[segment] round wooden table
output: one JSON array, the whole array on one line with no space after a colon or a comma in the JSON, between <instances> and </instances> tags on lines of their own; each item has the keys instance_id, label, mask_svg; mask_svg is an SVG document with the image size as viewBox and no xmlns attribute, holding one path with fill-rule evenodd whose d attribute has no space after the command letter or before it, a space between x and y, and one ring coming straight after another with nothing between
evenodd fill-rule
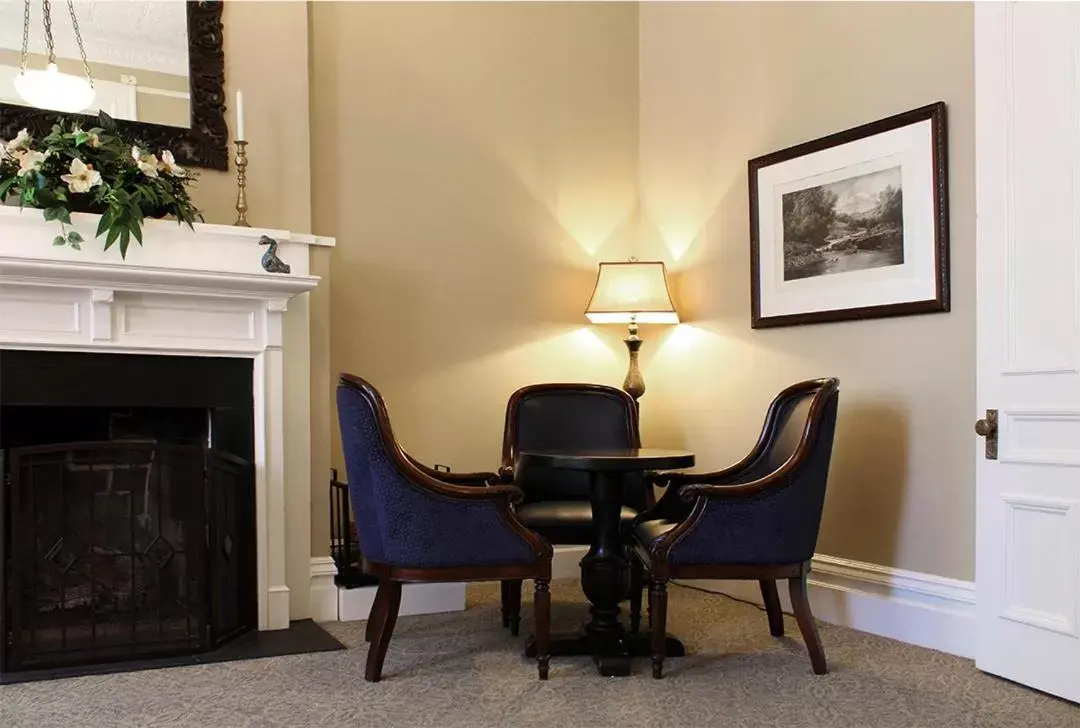
<instances>
[{"instance_id":1,"label":"round wooden table","mask_svg":"<svg viewBox=\"0 0 1080 728\"><path fill-rule=\"evenodd\" d=\"M622 450L586 450L524 451L517 455L517 466L529 468L548 468L585 471L590 474L590 497L594 527L591 548L580 563L582 588L591 605L591 619L580 633L552 636L551 655L592 655L602 676L628 676L630 672L632 656L649 656L651 648L648 634L628 634L619 620L620 604L628 595L630 584L630 567L624 547L620 525L623 479L626 473L687 468L694 465L695 455L686 451L651 449L626 449ZM686 654L682 643L674 637L667 637L667 656L679 657ZM535 656L531 641L526 649L526 655Z\"/></svg>"}]
</instances>

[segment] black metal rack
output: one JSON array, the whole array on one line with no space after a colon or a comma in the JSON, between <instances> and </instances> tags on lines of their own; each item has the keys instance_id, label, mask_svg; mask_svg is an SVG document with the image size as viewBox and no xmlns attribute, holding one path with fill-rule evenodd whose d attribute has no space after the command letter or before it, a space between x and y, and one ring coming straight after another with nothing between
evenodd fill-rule
<instances>
[{"instance_id":1,"label":"black metal rack","mask_svg":"<svg viewBox=\"0 0 1080 728\"><path fill-rule=\"evenodd\" d=\"M339 480L337 469L331 469L330 490L331 554L337 569L335 583L342 588L353 588L373 585L378 583L378 579L364 573L361 568L361 553L351 513L348 484Z\"/></svg>"}]
</instances>

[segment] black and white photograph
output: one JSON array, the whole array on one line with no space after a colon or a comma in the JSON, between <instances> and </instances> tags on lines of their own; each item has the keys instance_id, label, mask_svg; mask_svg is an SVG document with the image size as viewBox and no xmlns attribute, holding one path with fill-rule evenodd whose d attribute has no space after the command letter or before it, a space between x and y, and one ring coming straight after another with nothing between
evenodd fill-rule
<instances>
[{"instance_id":1,"label":"black and white photograph","mask_svg":"<svg viewBox=\"0 0 1080 728\"><path fill-rule=\"evenodd\" d=\"M904 264L901 167L890 168L792 192L782 195L784 281Z\"/></svg>"},{"instance_id":2,"label":"black and white photograph","mask_svg":"<svg viewBox=\"0 0 1080 728\"><path fill-rule=\"evenodd\" d=\"M751 288L751 323L752 329L949 311L946 106L939 102L755 158L748 163L752 273Z\"/></svg>"}]
</instances>

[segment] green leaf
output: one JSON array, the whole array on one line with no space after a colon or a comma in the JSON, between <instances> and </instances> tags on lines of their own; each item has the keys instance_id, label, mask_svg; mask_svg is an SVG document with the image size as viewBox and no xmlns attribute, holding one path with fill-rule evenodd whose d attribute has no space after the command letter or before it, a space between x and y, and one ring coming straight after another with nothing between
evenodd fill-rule
<instances>
[{"instance_id":1,"label":"green leaf","mask_svg":"<svg viewBox=\"0 0 1080 728\"><path fill-rule=\"evenodd\" d=\"M121 229L120 226L114 224L109 230L104 248L107 251L116 241L120 234Z\"/></svg>"},{"instance_id":2,"label":"green leaf","mask_svg":"<svg viewBox=\"0 0 1080 728\"><path fill-rule=\"evenodd\" d=\"M47 189L42 188L36 190L35 196L38 203L46 208L59 208L58 201L52 191ZM54 217L45 219L58 219Z\"/></svg>"},{"instance_id":3,"label":"green leaf","mask_svg":"<svg viewBox=\"0 0 1080 728\"><path fill-rule=\"evenodd\" d=\"M138 218L132 218L129 223L129 229L141 247L143 241L142 239L141 220Z\"/></svg>"},{"instance_id":4,"label":"green leaf","mask_svg":"<svg viewBox=\"0 0 1080 728\"><path fill-rule=\"evenodd\" d=\"M110 206L101 217L94 237L99 237L107 231L111 227L114 216L114 212L113 207Z\"/></svg>"},{"instance_id":5,"label":"green leaf","mask_svg":"<svg viewBox=\"0 0 1080 728\"><path fill-rule=\"evenodd\" d=\"M68 233L67 238L67 242L74 244L84 242L84 239L79 232L73 230Z\"/></svg>"},{"instance_id":6,"label":"green leaf","mask_svg":"<svg viewBox=\"0 0 1080 728\"><path fill-rule=\"evenodd\" d=\"M66 224L70 225L71 224L70 212L65 208L61 207L53 208L58 211L56 220L57 219Z\"/></svg>"},{"instance_id":7,"label":"green leaf","mask_svg":"<svg viewBox=\"0 0 1080 728\"><path fill-rule=\"evenodd\" d=\"M80 146L85 143L89 140L89 134L85 132L79 132L74 135L74 142L76 146Z\"/></svg>"},{"instance_id":8,"label":"green leaf","mask_svg":"<svg viewBox=\"0 0 1080 728\"><path fill-rule=\"evenodd\" d=\"M43 217L46 222L51 221L57 220L59 217L60 208L54 207L47 207L43 212Z\"/></svg>"},{"instance_id":9,"label":"green leaf","mask_svg":"<svg viewBox=\"0 0 1080 728\"><path fill-rule=\"evenodd\" d=\"M119 246L122 259L126 259L126 255L130 242L130 234L128 229L124 228L120 233Z\"/></svg>"},{"instance_id":10,"label":"green leaf","mask_svg":"<svg viewBox=\"0 0 1080 728\"><path fill-rule=\"evenodd\" d=\"M53 240L53 246L64 246L67 241L63 235L57 235Z\"/></svg>"}]
</instances>

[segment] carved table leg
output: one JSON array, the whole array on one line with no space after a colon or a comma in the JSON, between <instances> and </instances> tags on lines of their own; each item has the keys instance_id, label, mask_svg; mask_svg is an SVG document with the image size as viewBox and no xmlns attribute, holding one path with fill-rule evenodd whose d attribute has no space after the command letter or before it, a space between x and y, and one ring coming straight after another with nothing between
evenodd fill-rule
<instances>
[{"instance_id":1,"label":"carved table leg","mask_svg":"<svg viewBox=\"0 0 1080 728\"><path fill-rule=\"evenodd\" d=\"M649 634L628 634L619 619L620 603L627 597L630 586L630 565L621 540L620 515L622 502L621 474L616 472L592 472L591 500L594 529L593 543L581 563L582 588L591 605L591 617L583 633L553 637L551 644L551 655L592 655L602 676L630 676L632 656L649 656L651 652ZM685 654L683 644L673 637L665 637L666 656L680 657ZM535 658L537 650L531 639L526 646L526 656Z\"/></svg>"},{"instance_id":2,"label":"carved table leg","mask_svg":"<svg viewBox=\"0 0 1080 728\"><path fill-rule=\"evenodd\" d=\"M591 502L595 529L593 542L589 551L581 562L583 591L592 604L590 611L592 618L585 628L593 643L593 650L600 673L606 676L624 676L630 673L629 651L623 626L619 621L620 603L627 595L630 584L630 568L620 538L621 485L619 473L594 472L591 490Z\"/></svg>"}]
</instances>

